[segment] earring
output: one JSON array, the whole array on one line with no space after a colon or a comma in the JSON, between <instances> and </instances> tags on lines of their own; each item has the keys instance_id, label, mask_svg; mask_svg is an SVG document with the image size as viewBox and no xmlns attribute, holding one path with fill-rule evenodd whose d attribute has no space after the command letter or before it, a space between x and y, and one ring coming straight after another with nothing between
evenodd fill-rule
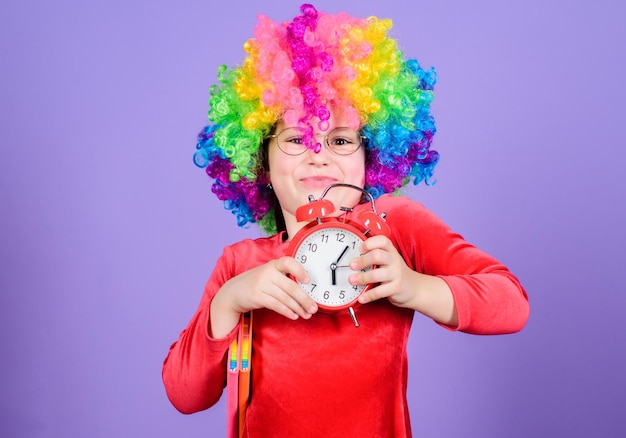
<instances>
[{"instance_id":1,"label":"earring","mask_svg":"<svg viewBox=\"0 0 626 438\"><path fill-rule=\"evenodd\" d=\"M271 190L273 190L273 187L270 181L269 183L267 183L266 187Z\"/></svg>"}]
</instances>

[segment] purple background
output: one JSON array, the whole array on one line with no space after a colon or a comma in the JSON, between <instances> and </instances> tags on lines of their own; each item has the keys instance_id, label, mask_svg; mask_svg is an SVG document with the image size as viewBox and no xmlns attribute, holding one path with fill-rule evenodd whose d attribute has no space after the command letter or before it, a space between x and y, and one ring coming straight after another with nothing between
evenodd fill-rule
<instances>
[{"instance_id":1,"label":"purple background","mask_svg":"<svg viewBox=\"0 0 626 438\"><path fill-rule=\"evenodd\" d=\"M257 228L238 230L232 217L212 195L204 173L191 164L196 135L205 122L209 85L214 83L218 64L234 65L243 58L242 46L261 11L280 22L297 14L299 1L228 1L215 8L212 1L3 1L0 7L0 202L1 208L0 347L0 437L193 437L224 436L224 404L190 417L177 413L167 400L160 379L162 359L195 310L205 282L223 245L260 234ZM501 259L520 277L531 297L532 314L525 331L512 336L481 337L449 332L417 316L410 344L410 403L415 434L426 437L618 437L626 427L626 351L624 266L626 181L624 169L626 33L624 1L561 0L464 1L370 0L356 2L325 0L315 3L320 10L393 18L393 34L407 53L439 71L434 108L439 130L434 145L443 155L434 188L419 187L409 191L472 242Z\"/></svg>"}]
</instances>

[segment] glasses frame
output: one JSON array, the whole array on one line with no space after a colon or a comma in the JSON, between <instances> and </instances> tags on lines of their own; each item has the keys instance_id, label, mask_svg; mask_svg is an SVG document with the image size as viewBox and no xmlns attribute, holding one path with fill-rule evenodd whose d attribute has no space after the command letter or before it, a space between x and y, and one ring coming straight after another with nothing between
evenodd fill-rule
<instances>
[{"instance_id":1,"label":"glasses frame","mask_svg":"<svg viewBox=\"0 0 626 438\"><path fill-rule=\"evenodd\" d=\"M360 134L360 131L350 131L357 132L360 140L358 146L352 151L348 153L344 154L337 152L330 144L328 140L330 134L337 130L342 129L349 129L351 128L339 126L334 128L330 131L324 135L324 143L329 150L333 153L339 156L348 156L352 155L358 151L368 139L368 138ZM288 153L280 146L280 142L278 142L278 138L284 131L290 129L294 129L294 127L283 128L278 134L271 134L266 137L268 138L277 139L277 145L281 152L289 156L298 156L304 154L308 150L313 150L302 144L302 151L298 153ZM319 135L322 133L318 133L313 136Z\"/></svg>"}]
</instances>

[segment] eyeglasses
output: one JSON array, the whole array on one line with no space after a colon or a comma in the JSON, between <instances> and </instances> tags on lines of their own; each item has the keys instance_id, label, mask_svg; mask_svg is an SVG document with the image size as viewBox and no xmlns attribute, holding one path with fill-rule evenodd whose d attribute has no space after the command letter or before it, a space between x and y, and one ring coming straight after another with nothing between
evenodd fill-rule
<instances>
[{"instance_id":1,"label":"eyeglasses","mask_svg":"<svg viewBox=\"0 0 626 438\"><path fill-rule=\"evenodd\" d=\"M339 155L350 155L357 151L361 146L366 137L361 136L359 132L345 127L337 127L325 135L324 141L327 147L333 152ZM283 153L293 156L301 155L308 149L304 141L305 134L304 131L296 127L290 127L283 130L277 134L269 135L270 138L276 138L278 147ZM319 132L316 136L321 134Z\"/></svg>"}]
</instances>

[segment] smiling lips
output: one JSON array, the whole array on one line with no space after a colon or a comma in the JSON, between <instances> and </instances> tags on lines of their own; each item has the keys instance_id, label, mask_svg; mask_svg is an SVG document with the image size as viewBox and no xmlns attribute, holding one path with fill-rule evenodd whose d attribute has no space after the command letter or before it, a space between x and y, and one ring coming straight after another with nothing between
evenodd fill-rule
<instances>
[{"instance_id":1,"label":"smiling lips","mask_svg":"<svg viewBox=\"0 0 626 438\"><path fill-rule=\"evenodd\" d=\"M334 178L323 176L311 176L313 177L308 177L300 179L300 182L304 185L308 187L319 188L325 188L330 185L338 181Z\"/></svg>"}]
</instances>

